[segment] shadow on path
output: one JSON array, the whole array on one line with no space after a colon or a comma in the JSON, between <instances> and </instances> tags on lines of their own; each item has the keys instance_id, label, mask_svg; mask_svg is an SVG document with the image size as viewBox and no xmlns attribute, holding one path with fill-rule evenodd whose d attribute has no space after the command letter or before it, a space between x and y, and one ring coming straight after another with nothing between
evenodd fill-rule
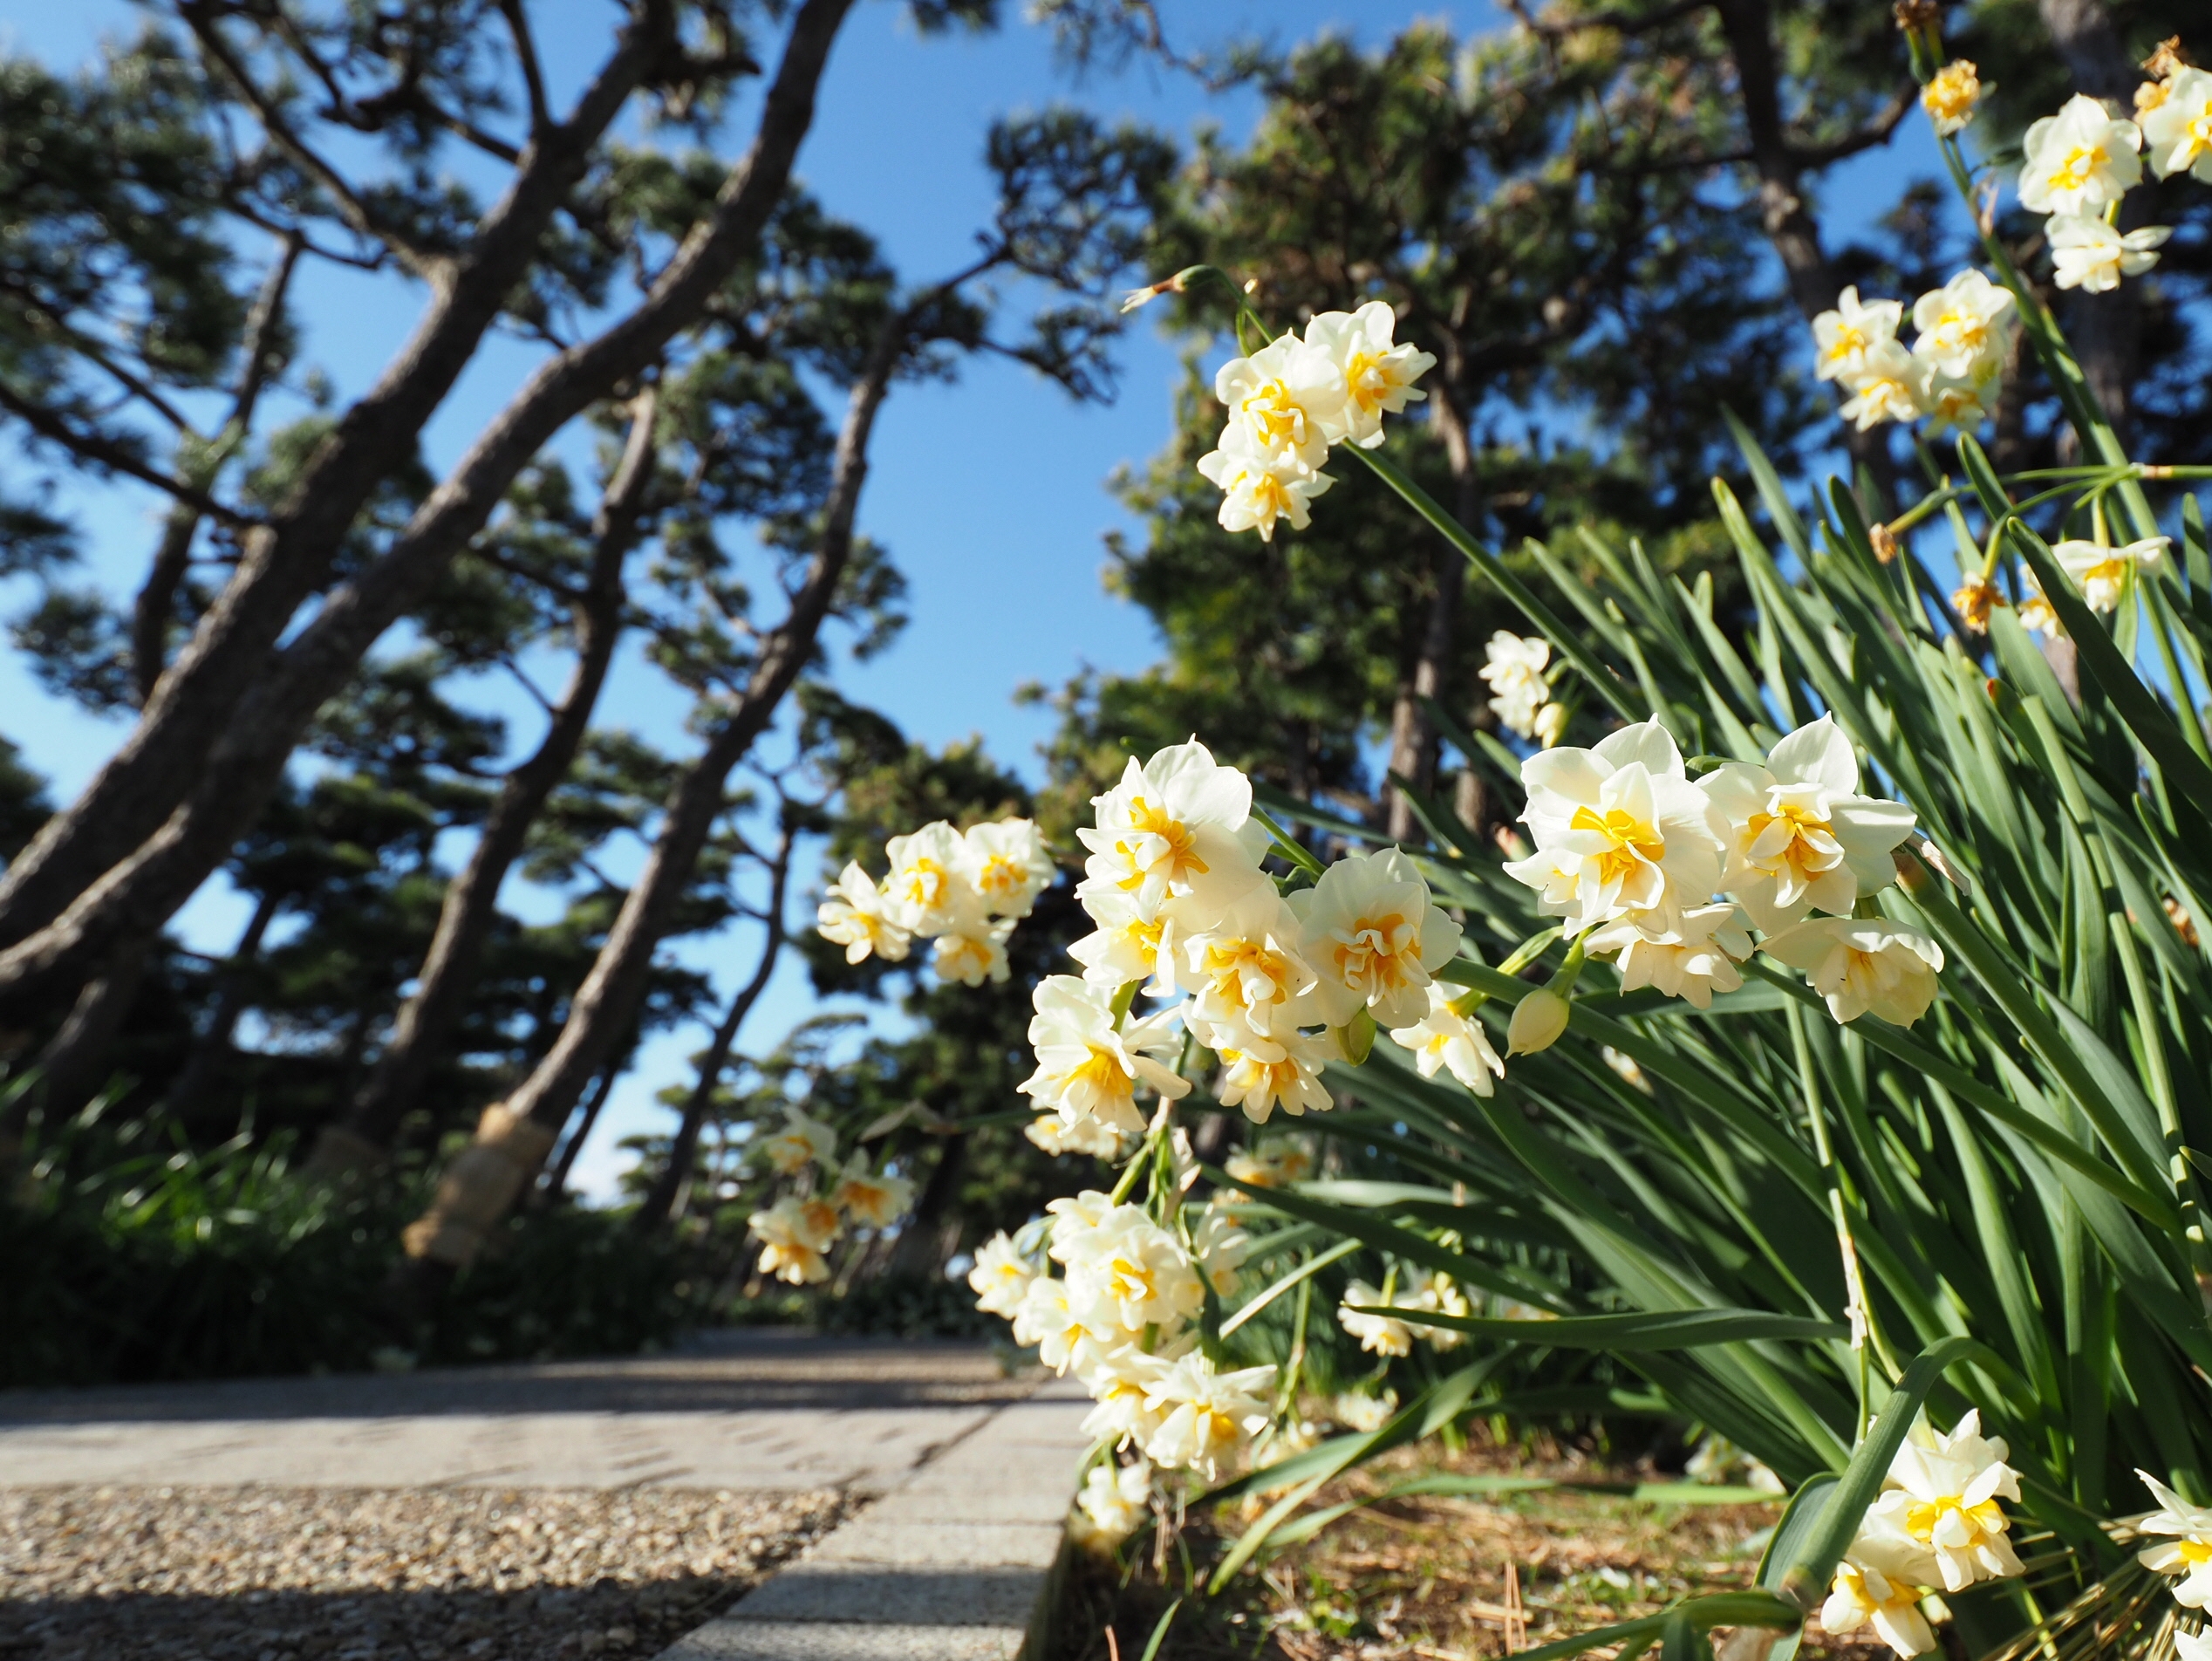
<instances>
[{"instance_id":1,"label":"shadow on path","mask_svg":"<svg viewBox=\"0 0 2212 1661\"><path fill-rule=\"evenodd\" d=\"M801 1333L761 1330L708 1334L666 1355L597 1361L213 1383L0 1391L0 1425L352 1418L470 1414L837 1411L993 1404L1022 1398L1034 1381L1007 1378L988 1347L974 1343L823 1338Z\"/></svg>"}]
</instances>

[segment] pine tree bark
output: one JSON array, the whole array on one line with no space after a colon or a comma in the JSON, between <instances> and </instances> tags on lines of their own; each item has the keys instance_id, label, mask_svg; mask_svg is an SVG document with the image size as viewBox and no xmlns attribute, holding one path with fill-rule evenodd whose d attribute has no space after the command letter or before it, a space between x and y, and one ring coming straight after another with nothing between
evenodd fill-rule
<instances>
[{"instance_id":1,"label":"pine tree bark","mask_svg":"<svg viewBox=\"0 0 2212 1661\"><path fill-rule=\"evenodd\" d=\"M532 1191L532 1204L542 1206L557 1204L564 1196L572 1170L611 1093L623 1063L618 1058L603 1068L584 1102L575 1128L542 1184Z\"/></svg>"},{"instance_id":2,"label":"pine tree bark","mask_svg":"<svg viewBox=\"0 0 2212 1661\"><path fill-rule=\"evenodd\" d=\"M1819 224L1805 197L1804 164L1789 142L1781 102L1781 72L1773 42L1770 0L1716 0L1715 8L1734 64L1763 228L1783 267L1792 298L1806 324L1835 305L1842 284L1823 247ZM1870 472L1885 496L1895 496L1895 469L1881 428L1861 433L1851 427L1841 434L1855 466Z\"/></svg>"},{"instance_id":3,"label":"pine tree bark","mask_svg":"<svg viewBox=\"0 0 2212 1661\"><path fill-rule=\"evenodd\" d=\"M2143 328L2140 284L2123 283L2112 291L2094 295L2078 291L2065 297L2066 333L2084 374L2116 433L2126 441ZM2124 114L2132 108L2132 93L2144 77L2122 45L2113 19L2100 0L2038 0L2038 11L2079 92L2113 104ZM2145 196L2133 193L2122 204L2122 229L2138 229L2147 212Z\"/></svg>"},{"instance_id":4,"label":"pine tree bark","mask_svg":"<svg viewBox=\"0 0 2212 1661\"><path fill-rule=\"evenodd\" d=\"M375 1066L339 1122L320 1133L310 1166L328 1175L381 1163L406 1113L457 1023L494 919L501 887L552 791L567 774L586 734L622 632L625 564L644 537L655 464L656 393L649 386L632 400L631 424L621 460L605 488L592 530L594 554L584 586L573 605L577 653L570 677L536 751L507 774L468 860L446 889L437 926L410 995Z\"/></svg>"},{"instance_id":5,"label":"pine tree bark","mask_svg":"<svg viewBox=\"0 0 2212 1661\"><path fill-rule=\"evenodd\" d=\"M851 555L857 510L874 423L895 370L905 354L914 311L901 311L886 319L850 395L816 549L784 621L763 635L748 684L701 754L682 771L670 793L653 844L548 1055L507 1099L487 1109L474 1141L448 1166L429 1208L402 1235L406 1258L392 1290L403 1311L420 1310L444 1278L471 1261L492 1227L536 1172L589 1081L598 1072L636 1014L652 960L714 823L725 808L727 776L768 726L816 647L817 637Z\"/></svg>"},{"instance_id":6,"label":"pine tree bark","mask_svg":"<svg viewBox=\"0 0 2212 1661\"><path fill-rule=\"evenodd\" d=\"M1426 702L1441 697L1457 639L1458 616L1467 577L1466 557L1439 538L1430 553L1426 608L1417 649L1399 687L1392 712L1390 771L1427 793L1434 785L1438 739ZM1430 393L1431 418L1444 441L1455 485L1455 512L1462 525L1472 526L1480 505L1474 456L1449 374ZM1410 803L1402 790L1389 788L1387 836L1400 844L1416 841L1421 832Z\"/></svg>"},{"instance_id":7,"label":"pine tree bark","mask_svg":"<svg viewBox=\"0 0 2212 1661\"><path fill-rule=\"evenodd\" d=\"M44 856L10 865L0 883L0 938L17 941L0 954L0 1001L81 973L114 938L160 925L188 899L270 799L312 713L341 689L376 638L429 592L451 560L481 528L516 475L569 420L657 359L678 331L695 322L759 240L809 124L828 49L852 0L805 0L795 17L751 149L727 180L713 211L688 237L640 306L596 338L564 351L541 366L379 558L329 593L311 620L282 652L257 655L263 673L222 707L218 738L194 728L174 734L189 766L146 775L147 735L162 726L171 687L192 680L201 635L167 674L131 742L55 830L50 821ZM102 834L87 804L110 802L128 834ZM126 773L134 780L125 800L113 796Z\"/></svg>"},{"instance_id":8,"label":"pine tree bark","mask_svg":"<svg viewBox=\"0 0 2212 1661\"><path fill-rule=\"evenodd\" d=\"M347 412L311 459L288 499L244 539L237 568L176 660L160 677L134 729L72 805L54 816L0 878L0 942L23 942L54 921L170 818L235 728L242 701L268 677L271 655L299 607L325 583L337 553L372 491L413 455L417 441L536 258L549 224L584 176L598 141L666 46L674 25L669 0L648 0L566 120L530 142L504 195L485 215L462 254L434 272L431 299L412 337L372 389ZM0 972L0 996L14 989Z\"/></svg>"},{"instance_id":9,"label":"pine tree bark","mask_svg":"<svg viewBox=\"0 0 2212 1661\"><path fill-rule=\"evenodd\" d=\"M283 318L284 300L304 244L297 234L283 238L246 324L238 383L233 393L232 413L216 439L189 469L188 482L203 492L211 490L222 468L249 434L261 396L274 369L273 335ZM147 576L133 602L132 629L132 668L140 707L149 702L167 664L168 632L176 598L189 568L191 550L204 516L196 505L180 502L170 509Z\"/></svg>"},{"instance_id":10,"label":"pine tree bark","mask_svg":"<svg viewBox=\"0 0 2212 1661\"><path fill-rule=\"evenodd\" d=\"M699 1062L694 1086L686 1100L667 1157L632 1220L639 1233L651 1234L672 1223L695 1165L699 1139L740 1030L772 976L785 941L785 908L794 839L788 829L781 837L770 868L769 898L762 918L766 934L755 971L734 997Z\"/></svg>"}]
</instances>

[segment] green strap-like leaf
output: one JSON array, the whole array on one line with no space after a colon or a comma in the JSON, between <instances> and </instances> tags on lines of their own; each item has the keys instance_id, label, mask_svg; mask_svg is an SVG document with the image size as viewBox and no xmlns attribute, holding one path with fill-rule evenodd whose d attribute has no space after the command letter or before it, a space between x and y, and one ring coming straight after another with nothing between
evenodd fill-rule
<instances>
[{"instance_id":1,"label":"green strap-like leaf","mask_svg":"<svg viewBox=\"0 0 2212 1661\"><path fill-rule=\"evenodd\" d=\"M1799 1610L1809 1613L1825 1598L1837 1562L1843 1557L1928 1396L1946 1368L1972 1356L1983 1347L1968 1337L1951 1337L1929 1346L1910 1364L1841 1473L1816 1527L1809 1529L1806 1541L1782 1572L1779 1592Z\"/></svg>"},{"instance_id":2,"label":"green strap-like leaf","mask_svg":"<svg viewBox=\"0 0 2212 1661\"><path fill-rule=\"evenodd\" d=\"M2076 648L2079 660L2149 755L2205 817L2199 822L2203 831L2212 835L2212 769L2188 742L2169 714L2140 678L2077 591L2042 537L2016 516L2004 521L2005 536L2034 571L2044 593Z\"/></svg>"},{"instance_id":3,"label":"green strap-like leaf","mask_svg":"<svg viewBox=\"0 0 2212 1661\"><path fill-rule=\"evenodd\" d=\"M1738 1309L1657 1311L1518 1320L1453 1315L1392 1307L1358 1309L1362 1313L1390 1316L1413 1325L1442 1327L1474 1335L1557 1348L1656 1352L1753 1340L1831 1341L1848 1339L1849 1328L1839 1323Z\"/></svg>"}]
</instances>

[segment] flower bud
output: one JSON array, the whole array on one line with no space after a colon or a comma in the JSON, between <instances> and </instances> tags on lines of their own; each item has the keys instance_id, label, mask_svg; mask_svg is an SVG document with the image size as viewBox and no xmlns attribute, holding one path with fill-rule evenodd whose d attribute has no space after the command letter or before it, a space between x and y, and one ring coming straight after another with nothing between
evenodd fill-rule
<instances>
[{"instance_id":1,"label":"flower bud","mask_svg":"<svg viewBox=\"0 0 2212 1661\"><path fill-rule=\"evenodd\" d=\"M1371 1051L1377 1029L1372 1014L1365 1008L1358 1008L1345 1025L1328 1029L1328 1036L1337 1054L1354 1066L1364 1065Z\"/></svg>"},{"instance_id":2,"label":"flower bud","mask_svg":"<svg viewBox=\"0 0 2212 1661\"><path fill-rule=\"evenodd\" d=\"M1533 1054L1549 1048L1558 1040L1568 1024L1570 1008L1567 999L1547 988L1538 988L1525 995L1514 1012L1508 1027L1508 1054L1513 1056Z\"/></svg>"}]
</instances>

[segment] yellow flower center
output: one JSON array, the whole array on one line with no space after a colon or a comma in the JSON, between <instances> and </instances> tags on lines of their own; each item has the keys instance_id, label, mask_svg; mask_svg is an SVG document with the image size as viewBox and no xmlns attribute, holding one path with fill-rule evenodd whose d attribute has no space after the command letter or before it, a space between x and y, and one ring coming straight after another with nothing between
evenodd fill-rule
<instances>
[{"instance_id":1,"label":"yellow flower center","mask_svg":"<svg viewBox=\"0 0 2212 1661\"><path fill-rule=\"evenodd\" d=\"M2194 1568L2212 1561L2212 1541L2199 1540L2192 1537L2184 1537L2174 1541L2174 1547L2184 1561Z\"/></svg>"},{"instance_id":2,"label":"yellow flower center","mask_svg":"<svg viewBox=\"0 0 2212 1661\"><path fill-rule=\"evenodd\" d=\"M987 895L1000 896L1017 892L1025 885L1028 873L1022 864L1008 855L1000 853L992 855L985 863L978 877L978 887Z\"/></svg>"},{"instance_id":3,"label":"yellow flower center","mask_svg":"<svg viewBox=\"0 0 2212 1661\"><path fill-rule=\"evenodd\" d=\"M1802 879L1809 874L1832 868L1837 860L1811 839L1817 835L1833 843L1831 823L1807 807L1785 803L1773 812L1754 813L1746 823L1750 838L1755 847L1776 824L1786 827L1787 839L1779 850L1759 860L1771 870L1785 864Z\"/></svg>"},{"instance_id":4,"label":"yellow flower center","mask_svg":"<svg viewBox=\"0 0 2212 1661\"><path fill-rule=\"evenodd\" d=\"M1606 883L1627 879L1643 863L1656 863L1664 855L1664 838L1655 826L1645 825L1624 809L1614 808L1601 814L1587 805L1578 807L1570 821L1570 829L1596 832L1608 837L1615 845L1599 857L1601 880Z\"/></svg>"},{"instance_id":5,"label":"yellow flower center","mask_svg":"<svg viewBox=\"0 0 2212 1661\"><path fill-rule=\"evenodd\" d=\"M1839 323L1836 333L1826 354L1826 361L1840 362L1863 353L1871 343L1867 335L1854 324Z\"/></svg>"},{"instance_id":6,"label":"yellow flower center","mask_svg":"<svg viewBox=\"0 0 2212 1661\"><path fill-rule=\"evenodd\" d=\"M1246 1093L1264 1094L1279 1098L1287 1094L1296 1085L1298 1076L1297 1063L1287 1058L1273 1062L1261 1060L1246 1052L1224 1050L1221 1056ZM1260 1186L1273 1186L1272 1182L1263 1179Z\"/></svg>"},{"instance_id":7,"label":"yellow flower center","mask_svg":"<svg viewBox=\"0 0 2212 1661\"><path fill-rule=\"evenodd\" d=\"M1986 321L1977 314L1953 311L1945 311L1932 332L1961 348L1979 352L1989 336Z\"/></svg>"},{"instance_id":8,"label":"yellow flower center","mask_svg":"<svg viewBox=\"0 0 2212 1661\"><path fill-rule=\"evenodd\" d=\"M2054 188L2072 190L2085 188L2093 174L2107 164L2107 154L2101 145L2074 147L2059 163L2052 174L2051 182Z\"/></svg>"},{"instance_id":9,"label":"yellow flower center","mask_svg":"<svg viewBox=\"0 0 2212 1661\"><path fill-rule=\"evenodd\" d=\"M1353 353L1347 365L1346 373L1350 398L1363 412L1373 413L1380 408L1397 383L1396 379L1381 359L1374 354L1362 351Z\"/></svg>"},{"instance_id":10,"label":"yellow flower center","mask_svg":"<svg viewBox=\"0 0 2212 1661\"><path fill-rule=\"evenodd\" d=\"M1133 1087L1118 1056L1109 1049L1094 1044L1089 1046L1088 1057L1069 1074L1069 1083L1087 1085L1102 1097L1110 1099L1133 1099Z\"/></svg>"},{"instance_id":11,"label":"yellow flower center","mask_svg":"<svg viewBox=\"0 0 2212 1661\"><path fill-rule=\"evenodd\" d=\"M1187 880L1191 876L1208 874L1209 865L1195 853L1196 834L1190 827L1154 808L1144 796L1134 798L1129 814L1133 830L1160 838L1168 845L1164 858L1153 863L1164 865L1170 885ZM1125 892L1141 886L1150 869L1127 841L1117 844L1117 850L1131 868L1131 874L1118 884Z\"/></svg>"},{"instance_id":12,"label":"yellow flower center","mask_svg":"<svg viewBox=\"0 0 2212 1661\"><path fill-rule=\"evenodd\" d=\"M1273 378L1258 385L1239 401L1237 412L1268 445L1295 448L1305 441L1307 415L1284 381Z\"/></svg>"},{"instance_id":13,"label":"yellow flower center","mask_svg":"<svg viewBox=\"0 0 2212 1661\"><path fill-rule=\"evenodd\" d=\"M1150 1302L1157 1295L1154 1268L1142 1260L1124 1254L1116 1254L1109 1266L1109 1282L1111 1295L1117 1302Z\"/></svg>"},{"instance_id":14,"label":"yellow flower center","mask_svg":"<svg viewBox=\"0 0 2212 1661\"><path fill-rule=\"evenodd\" d=\"M925 856L918 858L901 873L900 880L903 897L908 905L925 911L934 908L947 888L951 878L945 867L934 859Z\"/></svg>"},{"instance_id":15,"label":"yellow flower center","mask_svg":"<svg viewBox=\"0 0 2212 1661\"><path fill-rule=\"evenodd\" d=\"M1205 972L1212 981L1216 993L1241 1010L1251 1008L1246 988L1256 980L1268 988L1261 1001L1273 1005L1287 997L1291 969L1286 956L1256 941L1239 940L1219 944L1208 943L1205 952Z\"/></svg>"},{"instance_id":16,"label":"yellow flower center","mask_svg":"<svg viewBox=\"0 0 2212 1661\"><path fill-rule=\"evenodd\" d=\"M1410 983L1405 959L1409 947L1417 942L1417 935L1401 914L1394 913L1376 917L1362 917L1332 944L1338 978L1346 985L1374 991L1399 989Z\"/></svg>"},{"instance_id":17,"label":"yellow flower center","mask_svg":"<svg viewBox=\"0 0 2212 1661\"><path fill-rule=\"evenodd\" d=\"M1930 1541L1935 1529L1947 1514L1956 1514L1970 1525L1977 1545L1983 1538L2006 1532L2006 1519L1994 1498L1970 1507L1964 1504L1962 1496L1952 1495L1915 1504L1907 1512L1906 1530L1922 1541Z\"/></svg>"}]
</instances>

